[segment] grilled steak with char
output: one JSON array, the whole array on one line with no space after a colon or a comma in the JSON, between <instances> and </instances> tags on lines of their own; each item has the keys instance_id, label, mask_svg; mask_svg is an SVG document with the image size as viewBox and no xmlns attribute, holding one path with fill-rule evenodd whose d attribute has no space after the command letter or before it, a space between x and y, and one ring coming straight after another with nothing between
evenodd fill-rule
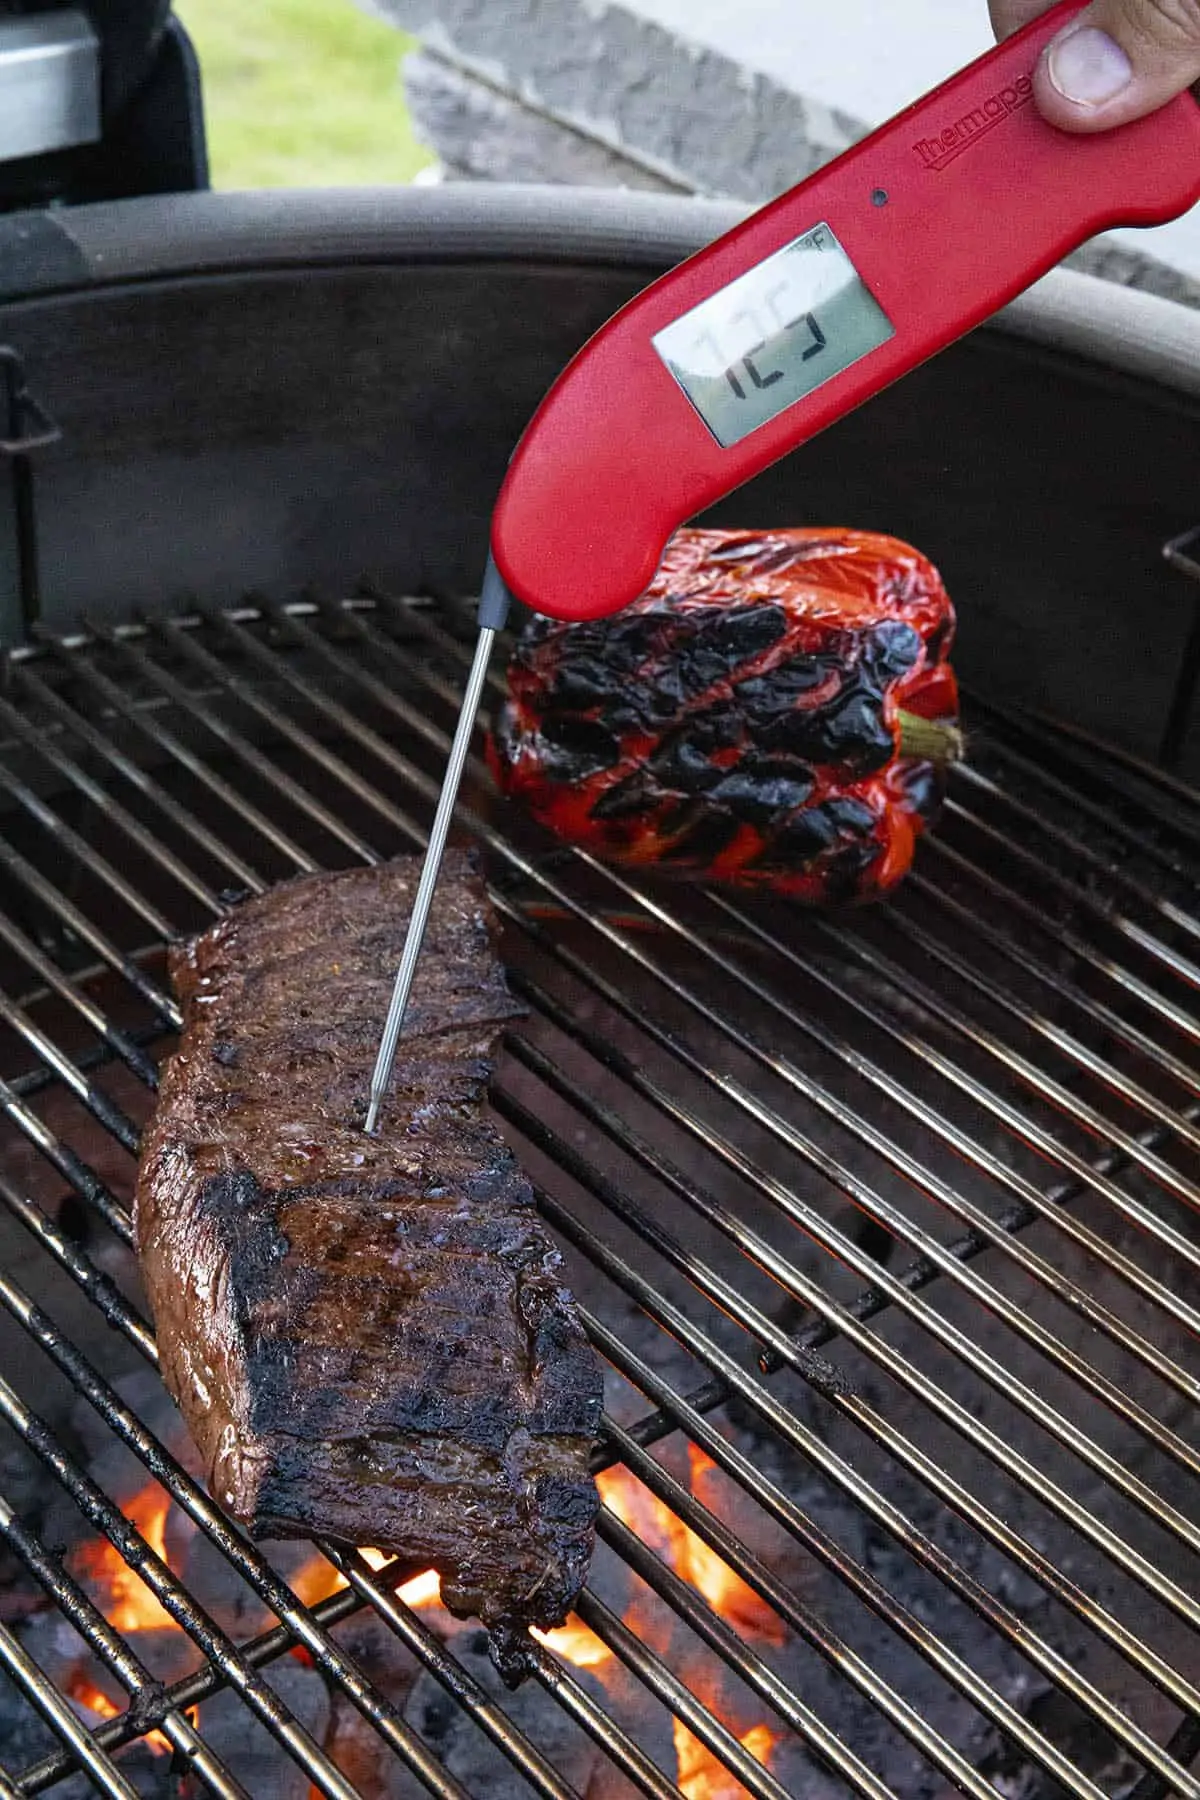
<instances>
[{"instance_id":1,"label":"grilled steak with char","mask_svg":"<svg viewBox=\"0 0 1200 1800\"><path fill-rule=\"evenodd\" d=\"M416 857L347 873L303 877L246 902L172 958L171 975L185 1015L181 1045L165 1070L156 1116L145 1138L136 1194L136 1236L167 1383L206 1462L214 1496L259 1537L320 1535L398 1553L405 1572L436 1566L449 1609L487 1624L497 1660L510 1679L520 1678L526 1626L561 1623L587 1574L598 1500L587 1462L599 1422L601 1377L524 1176L483 1107L493 1047L505 1022L519 1012L494 951L494 922L470 854L450 851L443 869L389 1094L376 1137L362 1131L370 1075L420 868Z\"/></svg>"}]
</instances>

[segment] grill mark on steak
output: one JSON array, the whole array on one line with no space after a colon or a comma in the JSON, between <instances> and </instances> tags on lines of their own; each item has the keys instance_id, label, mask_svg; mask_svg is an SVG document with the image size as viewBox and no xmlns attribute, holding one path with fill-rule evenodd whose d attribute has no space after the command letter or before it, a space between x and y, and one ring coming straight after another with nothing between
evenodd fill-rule
<instances>
[{"instance_id":1,"label":"grill mark on steak","mask_svg":"<svg viewBox=\"0 0 1200 1800\"><path fill-rule=\"evenodd\" d=\"M379 1134L362 1133L369 1078L421 865L415 857L348 873L302 877L243 904L193 943L171 953L171 976L184 1012L183 1039L163 1075L157 1111L144 1141L135 1201L137 1242L166 1381L206 1462L213 1494L258 1537L319 1535L396 1552L405 1573L436 1566L449 1609L484 1621L501 1671L513 1682L527 1671L526 1626L561 1624L587 1575L598 1499L587 1461L600 1422L601 1377L525 1178L483 1107L494 1044L506 1021L519 1013L494 950L495 925L470 852L447 853Z\"/></svg>"}]
</instances>

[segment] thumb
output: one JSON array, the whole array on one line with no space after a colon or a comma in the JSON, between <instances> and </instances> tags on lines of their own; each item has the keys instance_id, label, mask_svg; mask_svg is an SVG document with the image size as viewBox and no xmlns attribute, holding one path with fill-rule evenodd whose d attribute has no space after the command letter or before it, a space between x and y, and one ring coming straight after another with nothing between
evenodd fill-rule
<instances>
[{"instance_id":1,"label":"thumb","mask_svg":"<svg viewBox=\"0 0 1200 1800\"><path fill-rule=\"evenodd\" d=\"M1165 104L1200 78L1200 0L1095 0L1048 45L1035 74L1035 93L1040 110L1050 123L1070 131L1099 131L1139 118Z\"/></svg>"}]
</instances>

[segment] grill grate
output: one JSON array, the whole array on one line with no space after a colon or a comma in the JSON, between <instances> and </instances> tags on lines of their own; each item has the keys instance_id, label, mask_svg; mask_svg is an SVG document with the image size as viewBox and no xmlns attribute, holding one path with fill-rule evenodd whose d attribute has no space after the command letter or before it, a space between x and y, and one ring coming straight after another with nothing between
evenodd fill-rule
<instances>
[{"instance_id":1,"label":"grill grate","mask_svg":"<svg viewBox=\"0 0 1200 1800\"><path fill-rule=\"evenodd\" d=\"M178 1013L164 986L163 943L218 916L228 890L421 847L469 651L452 611L369 593L345 605L271 605L85 633L12 655L0 715L5 907L0 913L0 1199L34 1244L0 1279L0 1301L26 1347L0 1384L3 1421L130 1563L197 1648L196 1669L164 1687L52 1549L0 1498L4 1541L130 1696L128 1708L89 1732L11 1626L0 1621L0 1663L61 1745L0 1779L0 1794L40 1792L81 1766L104 1794L133 1793L114 1751L158 1729L191 1781L219 1796L242 1794L235 1761L206 1744L200 1701L231 1688L321 1794L359 1791L267 1677L298 1644L417 1781L444 1798L480 1791L348 1650L336 1628L369 1608L533 1792L563 1800L574 1793L546 1720L562 1715L603 1753L602 1795L619 1776L648 1796L819 1791L909 1795L1200 1797L1196 1447L1200 980L1200 798L1050 723L975 702L972 762L955 775L945 821L895 902L837 923L727 894L661 887L560 851L495 804L476 762L460 812L486 846L511 980L531 1014L511 1035L493 1100L571 1262L571 1279L611 1378L599 1469L621 1465L760 1597L770 1631L723 1613L619 1507L604 1510L593 1581L578 1610L624 1687L537 1652L545 1714L521 1709L359 1555L319 1546L348 1585L310 1607L226 1519L123 1395L117 1373L155 1358L128 1250L133 1154ZM48 1363L94 1410L279 1621L256 1634L230 1635L124 1515L64 1438L38 1416ZM729 1775L703 1789L655 1746L676 1719ZM721 1473L698 1489L678 1456L685 1439ZM777 1740L766 1763L738 1733L757 1717Z\"/></svg>"}]
</instances>

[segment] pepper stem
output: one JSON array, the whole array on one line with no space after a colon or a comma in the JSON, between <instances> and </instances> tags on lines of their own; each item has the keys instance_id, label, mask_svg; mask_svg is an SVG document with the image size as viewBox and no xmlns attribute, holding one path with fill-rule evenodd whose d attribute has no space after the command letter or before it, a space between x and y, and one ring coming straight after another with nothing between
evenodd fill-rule
<instances>
[{"instance_id":1,"label":"pepper stem","mask_svg":"<svg viewBox=\"0 0 1200 1800\"><path fill-rule=\"evenodd\" d=\"M961 760L964 752L964 743L961 731L954 725L929 719L901 710L898 715L898 752L901 756L930 761L942 766L953 764Z\"/></svg>"}]
</instances>

